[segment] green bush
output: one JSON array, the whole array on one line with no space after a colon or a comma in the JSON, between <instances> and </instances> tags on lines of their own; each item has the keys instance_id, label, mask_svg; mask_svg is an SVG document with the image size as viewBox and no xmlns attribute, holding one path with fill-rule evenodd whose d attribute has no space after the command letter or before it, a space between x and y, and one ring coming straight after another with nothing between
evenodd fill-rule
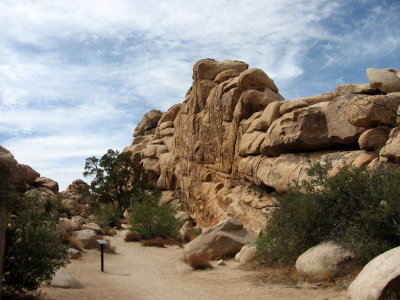
<instances>
[{"instance_id":1,"label":"green bush","mask_svg":"<svg viewBox=\"0 0 400 300\"><path fill-rule=\"evenodd\" d=\"M100 206L96 213L96 217L95 220L103 229L107 230L112 228L113 227L120 227L121 224L121 220L119 216L119 212L118 208L113 206L114 205L102 205L104 206Z\"/></svg>"},{"instance_id":2,"label":"green bush","mask_svg":"<svg viewBox=\"0 0 400 300\"><path fill-rule=\"evenodd\" d=\"M165 238L175 238L181 225L181 221L176 219L170 205L164 205L158 206L154 201L147 201L149 202L135 203L132 208L130 216L130 220L132 225L131 230L140 234L143 239L150 239L158 237Z\"/></svg>"},{"instance_id":3,"label":"green bush","mask_svg":"<svg viewBox=\"0 0 400 300\"><path fill-rule=\"evenodd\" d=\"M26 290L35 290L44 282L50 281L56 270L68 262L68 250L66 246L62 244L61 238L57 234L56 224L44 213L35 208L25 208L25 209L17 211L17 216L10 219L6 231L6 246L4 258L4 265L3 283L10 289L21 291Z\"/></svg>"},{"instance_id":4,"label":"green bush","mask_svg":"<svg viewBox=\"0 0 400 300\"><path fill-rule=\"evenodd\" d=\"M367 262L375 256L400 244L400 191L398 187L400 180L400 168L390 169L381 167L371 171L364 168L345 167L334 176L329 177L328 173L332 166L329 162L323 164L315 164L308 171L311 180L291 185L286 194L277 196L281 207L274 213L263 235L256 243L259 254L263 257L275 262L291 263L302 253L308 249L324 241L332 240L348 249L352 250L362 261Z\"/></svg>"}]
</instances>

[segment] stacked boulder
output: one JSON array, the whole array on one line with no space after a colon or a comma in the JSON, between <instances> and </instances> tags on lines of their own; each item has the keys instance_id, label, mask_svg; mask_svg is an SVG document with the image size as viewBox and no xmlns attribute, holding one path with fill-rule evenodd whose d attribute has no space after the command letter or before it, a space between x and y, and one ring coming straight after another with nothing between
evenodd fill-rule
<instances>
[{"instance_id":1,"label":"stacked boulder","mask_svg":"<svg viewBox=\"0 0 400 300\"><path fill-rule=\"evenodd\" d=\"M341 85L336 87L335 91L313 96L285 100L272 79L260 69L250 68L243 62L229 60L220 62L210 59L203 59L196 63L193 70L193 82L182 103L174 105L166 112L152 111L146 114L135 130L133 144L125 149L141 154L143 167L151 174L148 182L163 190L182 192L182 203L200 227L209 227L228 217L240 219L248 230L255 234L259 233L278 204L271 192L284 193L293 180L300 181L307 178L306 170L313 163L328 159L332 161L334 173L346 165L373 167L381 163L398 163L400 159L398 127L396 117L400 102L399 71L391 69L385 70L368 69L367 73L370 83Z\"/></svg>"},{"instance_id":2,"label":"stacked boulder","mask_svg":"<svg viewBox=\"0 0 400 300\"><path fill-rule=\"evenodd\" d=\"M87 218L88 205L89 197L90 196L89 187L83 180L77 179L70 184L65 191L60 192L61 200L62 198L62 203L68 207L73 215L79 215Z\"/></svg>"}]
</instances>

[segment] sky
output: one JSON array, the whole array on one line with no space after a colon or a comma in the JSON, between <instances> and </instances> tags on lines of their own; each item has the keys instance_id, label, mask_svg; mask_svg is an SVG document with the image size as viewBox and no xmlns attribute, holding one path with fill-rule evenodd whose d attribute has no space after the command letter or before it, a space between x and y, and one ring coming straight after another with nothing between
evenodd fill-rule
<instances>
[{"instance_id":1,"label":"sky","mask_svg":"<svg viewBox=\"0 0 400 300\"><path fill-rule=\"evenodd\" d=\"M57 180L62 191L75 179L91 180L82 176L85 159L93 155L99 157L109 149L121 150L132 143L132 131L145 113L152 109L166 110L174 104L182 102L192 82L192 67L197 60L205 58L242 60L252 67L263 69L275 82L281 94L287 99L313 95L333 91L336 85L348 83L367 83L366 68L400 68L400 0L204 0L145 0L0 0L0 145L8 149L20 163L28 164L43 176Z\"/></svg>"}]
</instances>

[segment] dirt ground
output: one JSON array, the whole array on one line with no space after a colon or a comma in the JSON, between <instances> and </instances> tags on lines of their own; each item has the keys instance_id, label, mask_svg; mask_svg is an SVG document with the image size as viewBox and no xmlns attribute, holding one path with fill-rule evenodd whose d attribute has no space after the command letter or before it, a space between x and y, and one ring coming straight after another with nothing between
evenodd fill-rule
<instances>
[{"instance_id":1,"label":"dirt ground","mask_svg":"<svg viewBox=\"0 0 400 300\"><path fill-rule=\"evenodd\" d=\"M332 287L323 288L311 285L298 284L291 286L259 282L260 271L250 270L244 270L238 263L233 260L226 261L226 266L218 266L213 262L214 269L195 271L181 260L183 253L183 249L177 246L170 246L166 248L144 247L137 243L126 243L123 239L127 231L119 231L115 236L110 238L112 245L116 247L117 254L105 254L105 272L100 272L100 252L96 250L88 250L79 260L73 260L67 267L70 273L83 284L84 289L64 289L47 287L41 288L49 299L60 300L66 299L97 300L108 299L129 300L192 300L209 299L228 300L287 299L305 300L314 299L347 299L345 291Z\"/></svg>"}]
</instances>

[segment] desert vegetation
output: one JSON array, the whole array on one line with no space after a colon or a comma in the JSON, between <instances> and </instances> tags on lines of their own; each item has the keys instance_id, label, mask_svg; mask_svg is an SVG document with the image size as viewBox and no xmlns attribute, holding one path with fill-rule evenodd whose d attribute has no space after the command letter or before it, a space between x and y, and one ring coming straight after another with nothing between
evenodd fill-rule
<instances>
[{"instance_id":1,"label":"desert vegetation","mask_svg":"<svg viewBox=\"0 0 400 300\"><path fill-rule=\"evenodd\" d=\"M280 207L273 215L261 238L257 242L257 248L260 256L273 262L293 263L299 255L308 249L324 241L334 241L348 249L353 251L360 260L365 263L380 254L400 244L400 192L396 187L400 181L400 168L379 167L372 170L365 168L345 167L332 176L332 164L328 161L323 163L316 163L308 171L310 180L292 184L286 194L278 195Z\"/></svg>"}]
</instances>

